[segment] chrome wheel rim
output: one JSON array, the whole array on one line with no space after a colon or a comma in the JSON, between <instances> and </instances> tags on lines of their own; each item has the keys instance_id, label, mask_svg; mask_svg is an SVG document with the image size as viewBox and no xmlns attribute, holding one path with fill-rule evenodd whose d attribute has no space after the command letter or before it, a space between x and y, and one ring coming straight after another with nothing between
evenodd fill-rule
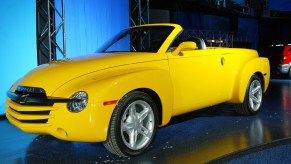
<instances>
[{"instance_id":1,"label":"chrome wheel rim","mask_svg":"<svg viewBox=\"0 0 291 164\"><path fill-rule=\"evenodd\" d=\"M261 105L262 101L262 88L261 83L257 80L253 80L251 84L249 90L249 104L252 111L258 111Z\"/></svg>"},{"instance_id":2,"label":"chrome wheel rim","mask_svg":"<svg viewBox=\"0 0 291 164\"><path fill-rule=\"evenodd\" d=\"M127 147L133 150L138 150L144 148L150 142L153 135L154 127L155 123L153 111L150 105L146 102L142 100L138 100L133 102L126 108L121 121L121 134L123 142Z\"/></svg>"}]
</instances>

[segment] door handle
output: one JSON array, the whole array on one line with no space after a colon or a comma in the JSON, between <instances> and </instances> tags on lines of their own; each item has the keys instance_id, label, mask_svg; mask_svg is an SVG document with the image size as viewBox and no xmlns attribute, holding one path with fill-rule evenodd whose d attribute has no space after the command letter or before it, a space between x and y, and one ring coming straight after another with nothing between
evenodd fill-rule
<instances>
[{"instance_id":1,"label":"door handle","mask_svg":"<svg viewBox=\"0 0 291 164\"><path fill-rule=\"evenodd\" d=\"M224 57L221 57L221 62L220 60L222 67L223 65L224 67L225 61Z\"/></svg>"}]
</instances>

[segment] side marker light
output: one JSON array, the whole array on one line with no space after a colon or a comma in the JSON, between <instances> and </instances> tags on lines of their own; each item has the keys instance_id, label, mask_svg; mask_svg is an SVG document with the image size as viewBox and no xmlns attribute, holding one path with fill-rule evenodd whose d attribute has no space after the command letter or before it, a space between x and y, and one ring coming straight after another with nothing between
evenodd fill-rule
<instances>
[{"instance_id":1,"label":"side marker light","mask_svg":"<svg viewBox=\"0 0 291 164\"><path fill-rule=\"evenodd\" d=\"M113 100L111 101L107 101L102 104L105 106L110 105L117 104L118 100Z\"/></svg>"}]
</instances>

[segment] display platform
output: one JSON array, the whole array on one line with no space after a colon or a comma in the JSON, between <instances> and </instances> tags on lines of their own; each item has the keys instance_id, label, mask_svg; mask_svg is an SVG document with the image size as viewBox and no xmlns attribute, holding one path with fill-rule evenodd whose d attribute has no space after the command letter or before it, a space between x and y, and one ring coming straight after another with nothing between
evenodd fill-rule
<instances>
[{"instance_id":1,"label":"display platform","mask_svg":"<svg viewBox=\"0 0 291 164\"><path fill-rule=\"evenodd\" d=\"M262 110L255 116L246 117L236 114L232 105L228 104L220 105L183 115L172 119L170 125L158 129L157 137L153 146L144 154L140 156L131 158L124 158L113 155L104 148L102 143L87 143L62 141L50 136L28 134L21 131L13 126L3 117L0 121L1 130L0 135L0 163L92 163L102 163L106 162L113 163L204 163L220 157L240 150L275 141L281 139L291 137L291 80L271 80L269 88L265 95Z\"/></svg>"},{"instance_id":2,"label":"display platform","mask_svg":"<svg viewBox=\"0 0 291 164\"><path fill-rule=\"evenodd\" d=\"M289 137L290 138L285 138L277 140L263 144L256 146L250 147L243 150L228 154L222 157L209 162L207 162L212 164L231 163L290 163L291 159L291 138Z\"/></svg>"}]
</instances>

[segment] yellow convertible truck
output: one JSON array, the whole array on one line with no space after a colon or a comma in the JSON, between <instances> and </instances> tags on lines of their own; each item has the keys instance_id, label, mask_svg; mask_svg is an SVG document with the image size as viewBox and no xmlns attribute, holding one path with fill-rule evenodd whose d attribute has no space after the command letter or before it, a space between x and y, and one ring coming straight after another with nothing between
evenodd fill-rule
<instances>
[{"instance_id":1,"label":"yellow convertible truck","mask_svg":"<svg viewBox=\"0 0 291 164\"><path fill-rule=\"evenodd\" d=\"M15 82L7 93L6 106L6 116L11 123L25 132L39 134L48 134L63 140L89 142L102 142L109 151L120 156L135 156L144 152L153 142L158 126L163 126L170 122L171 117L218 104L223 103L233 103L237 112L243 115L255 115L262 107L263 93L268 89L270 73L268 59L260 57L255 50L230 48L207 48L203 40L198 38L185 38L182 34L183 30L181 26L176 24L154 24L134 27L122 31L106 43L94 54L77 58L61 60L42 65L32 70L19 80Z\"/></svg>"}]
</instances>

